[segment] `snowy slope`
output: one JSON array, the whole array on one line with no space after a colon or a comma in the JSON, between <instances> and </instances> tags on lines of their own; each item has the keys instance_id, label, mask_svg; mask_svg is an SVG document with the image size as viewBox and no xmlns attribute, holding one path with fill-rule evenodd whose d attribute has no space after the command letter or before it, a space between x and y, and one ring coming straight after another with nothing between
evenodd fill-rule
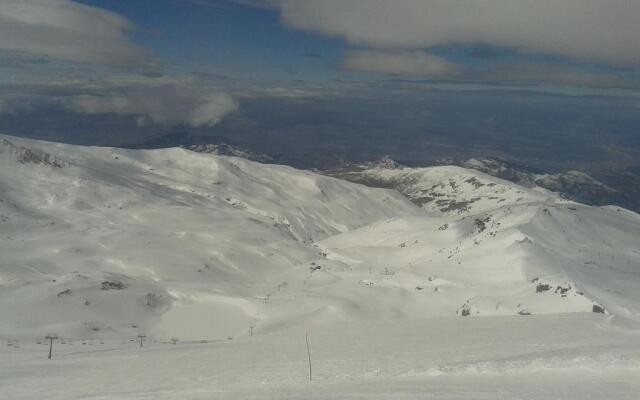
<instances>
[{"instance_id":1,"label":"snowy slope","mask_svg":"<svg viewBox=\"0 0 640 400\"><path fill-rule=\"evenodd\" d=\"M523 316L575 312L600 312L640 320L640 216L614 207L594 208L563 200L548 192L529 189L477 172L453 166L421 169L373 168L363 175L378 186L394 187L423 208L419 208L394 191L372 188L286 167L260 164L240 159L173 149L139 151L62 145L4 137L0 149L0 335L34 335L49 331L72 337L129 337L142 331L155 336L199 340L245 335L251 325L257 334L356 320L384 320L466 316Z\"/></svg>"},{"instance_id":2,"label":"snowy slope","mask_svg":"<svg viewBox=\"0 0 640 400\"><path fill-rule=\"evenodd\" d=\"M359 279L373 292L393 298L405 293L421 314L435 316L453 314L466 316L489 315L519 315L602 311L640 320L640 237L638 233L639 217L635 214L613 208L596 208L570 203L552 204L548 201L501 207L490 211L458 218L402 218L381 222L324 240L321 245L330 258L347 261L353 266L354 280ZM392 291L396 296L387 296Z\"/></svg>"},{"instance_id":3,"label":"snowy slope","mask_svg":"<svg viewBox=\"0 0 640 400\"><path fill-rule=\"evenodd\" d=\"M347 399L497 399L584 398L636 399L640 364L640 215L615 207L591 207L563 200L548 192L529 189L474 171L451 166L413 170L389 164L367 170L365 183L394 188L402 192L372 188L282 166L264 165L237 158L173 149L142 151L70 146L0 136L0 398L15 399L238 399ZM57 332L53 360L47 360L48 347L42 336ZM309 332L313 382L309 378L305 332ZM147 335L143 349L137 344L137 334Z\"/></svg>"},{"instance_id":4,"label":"snowy slope","mask_svg":"<svg viewBox=\"0 0 640 400\"><path fill-rule=\"evenodd\" d=\"M123 399L131 400L220 399L353 399L522 400L563 399L567 400L604 399L636 400L640 387L640 337L637 324L623 329L610 318L596 314L559 314L532 317L440 318L386 321L356 321L311 329L309 335L313 380L309 381L304 329L294 329L246 338L205 343L152 343L150 339L141 349L135 342L113 340L55 343L53 360L46 360L48 347L31 340L0 346L0 398L16 400Z\"/></svg>"},{"instance_id":5,"label":"snowy slope","mask_svg":"<svg viewBox=\"0 0 640 400\"><path fill-rule=\"evenodd\" d=\"M460 216L487 211L501 206L543 201L550 197L557 197L550 192L537 188L533 189L523 187L501 179L493 177L479 171L453 166L446 166L419 168L402 167L383 159L384 163L372 165L357 166L329 173L333 176L374 187L391 188L402 193L413 202L419 206L438 215Z\"/></svg>"},{"instance_id":6,"label":"snowy slope","mask_svg":"<svg viewBox=\"0 0 640 400\"><path fill-rule=\"evenodd\" d=\"M556 194L539 188L528 188L473 170L450 166L422 168L407 168L384 159L385 162L336 171L332 175L376 187L393 188L430 213L429 217L399 218L378 223L321 241L321 245L330 258L345 260L356 266L355 273L371 291L414 291L421 294L411 301L421 313L436 316L447 312L465 316L492 315L523 315L568 312L610 312L640 320L640 272L640 215L617 207L591 207L565 200Z\"/></svg>"},{"instance_id":7,"label":"snowy slope","mask_svg":"<svg viewBox=\"0 0 640 400\"><path fill-rule=\"evenodd\" d=\"M186 327L195 338L234 333L260 318L262 298L289 285L287 279L295 279L300 286L309 273L309 264L322 258L312 242L395 215L421 213L397 193L368 188L282 166L267 166L236 158L200 154L181 149L138 151L58 145L6 137L0 144L0 318L3 332L51 330L77 335L106 334L143 329L165 329L168 336ZM203 321L203 311L212 317Z\"/></svg>"}]
</instances>

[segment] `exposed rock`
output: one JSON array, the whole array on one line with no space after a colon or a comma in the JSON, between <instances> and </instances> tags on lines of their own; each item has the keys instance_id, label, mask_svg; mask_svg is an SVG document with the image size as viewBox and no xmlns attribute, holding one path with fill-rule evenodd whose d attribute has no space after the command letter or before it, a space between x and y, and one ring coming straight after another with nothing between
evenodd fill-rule
<instances>
[{"instance_id":1,"label":"exposed rock","mask_svg":"<svg viewBox=\"0 0 640 400\"><path fill-rule=\"evenodd\" d=\"M566 285L568 286L562 286L558 285L555 290L554 293L558 293L562 295L566 295L566 293L572 289L572 286L569 284Z\"/></svg>"},{"instance_id":2,"label":"exposed rock","mask_svg":"<svg viewBox=\"0 0 640 400\"><path fill-rule=\"evenodd\" d=\"M536 288L536 293L540 293L545 292L551 290L551 285L543 283L539 283Z\"/></svg>"},{"instance_id":3,"label":"exposed rock","mask_svg":"<svg viewBox=\"0 0 640 400\"><path fill-rule=\"evenodd\" d=\"M101 284L101 290L122 290L126 288L127 287L124 283L117 281L103 281Z\"/></svg>"},{"instance_id":4,"label":"exposed rock","mask_svg":"<svg viewBox=\"0 0 640 400\"><path fill-rule=\"evenodd\" d=\"M462 315L460 316L466 317L471 315L471 306L468 300L463 306L458 309L457 314Z\"/></svg>"},{"instance_id":5,"label":"exposed rock","mask_svg":"<svg viewBox=\"0 0 640 400\"><path fill-rule=\"evenodd\" d=\"M274 158L268 155L256 153L249 150L223 143L219 144L203 144L183 146L183 148L196 152L227 156L233 156L242 158L253 161L264 163L274 163Z\"/></svg>"},{"instance_id":6,"label":"exposed rock","mask_svg":"<svg viewBox=\"0 0 640 400\"><path fill-rule=\"evenodd\" d=\"M0 139L0 153L2 153L5 149L16 157L17 161L22 164L32 164L44 166L48 166L54 168L62 168L64 163L51 154L36 149L32 149L22 146L18 146L5 139Z\"/></svg>"}]
</instances>

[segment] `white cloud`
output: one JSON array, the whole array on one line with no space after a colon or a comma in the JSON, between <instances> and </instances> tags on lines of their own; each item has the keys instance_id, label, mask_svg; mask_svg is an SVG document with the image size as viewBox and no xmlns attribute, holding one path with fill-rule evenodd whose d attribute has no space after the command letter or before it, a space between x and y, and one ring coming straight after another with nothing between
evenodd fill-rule
<instances>
[{"instance_id":1,"label":"white cloud","mask_svg":"<svg viewBox=\"0 0 640 400\"><path fill-rule=\"evenodd\" d=\"M74 111L89 114L103 114L110 113L137 116L140 124L152 123L166 125L187 124L195 127L212 126L216 125L224 116L237 110L239 105L232 97L224 93L211 92L190 87L168 85L157 87L132 87L109 92L102 94L87 94L74 96L65 101L68 108Z\"/></svg>"},{"instance_id":2,"label":"white cloud","mask_svg":"<svg viewBox=\"0 0 640 400\"><path fill-rule=\"evenodd\" d=\"M454 78L463 74L463 67L439 57L420 51L392 51L361 50L349 52L343 63L345 69L367 72L389 74L430 77L433 78Z\"/></svg>"},{"instance_id":3,"label":"white cloud","mask_svg":"<svg viewBox=\"0 0 640 400\"><path fill-rule=\"evenodd\" d=\"M319 91L307 89L292 88L282 87L274 87L272 88L267 88L257 91L251 96L255 97L259 97L266 96L280 98L299 99L316 98L330 94L334 94L328 90Z\"/></svg>"},{"instance_id":4,"label":"white cloud","mask_svg":"<svg viewBox=\"0 0 640 400\"><path fill-rule=\"evenodd\" d=\"M141 48L132 43L126 35L136 28L128 19L114 13L68 0L0 0L0 49L15 51L23 51L69 61L100 64L111 66L133 68L148 68L156 66L154 60Z\"/></svg>"},{"instance_id":5,"label":"white cloud","mask_svg":"<svg viewBox=\"0 0 640 400\"><path fill-rule=\"evenodd\" d=\"M636 0L366 0L324 0L320 1L290 0L279 0L274 3L280 8L284 23L290 27L335 37L342 37L355 44L387 49L421 49L444 45L480 43L513 48L525 53L541 53L566 56L581 60L593 60L618 65L640 65L640 1Z\"/></svg>"},{"instance_id":6,"label":"white cloud","mask_svg":"<svg viewBox=\"0 0 640 400\"><path fill-rule=\"evenodd\" d=\"M214 126L226 115L237 110L238 106L234 99L228 95L224 94L212 94L203 98L201 104L191 112L187 120L188 123L193 126Z\"/></svg>"},{"instance_id":7,"label":"white cloud","mask_svg":"<svg viewBox=\"0 0 640 400\"><path fill-rule=\"evenodd\" d=\"M556 65L545 63L498 63L495 68L479 76L482 80L493 81L527 83L545 83L566 86L609 87L630 88L638 88L638 82L633 80L624 80L612 73L600 72L595 72L575 67Z\"/></svg>"},{"instance_id":8,"label":"white cloud","mask_svg":"<svg viewBox=\"0 0 640 400\"><path fill-rule=\"evenodd\" d=\"M395 51L359 50L348 53L343 65L344 69L366 72L414 77L452 80L502 82L507 83L528 83L532 84L545 83L566 86L612 87L638 87L638 81L624 80L612 73L606 72L594 72L577 67L545 63L523 62L497 62L491 69L481 70L465 67L436 56L420 51Z\"/></svg>"}]
</instances>

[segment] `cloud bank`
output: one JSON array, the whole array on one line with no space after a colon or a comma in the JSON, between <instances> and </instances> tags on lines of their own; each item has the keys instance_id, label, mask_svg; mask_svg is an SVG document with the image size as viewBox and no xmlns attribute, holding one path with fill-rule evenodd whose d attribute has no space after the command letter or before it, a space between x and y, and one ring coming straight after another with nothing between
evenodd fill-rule
<instances>
[{"instance_id":1,"label":"cloud bank","mask_svg":"<svg viewBox=\"0 0 640 400\"><path fill-rule=\"evenodd\" d=\"M155 62L146 51L130 41L127 35L137 28L129 20L117 14L97 8L81 4L68 0L1 0L0 5L0 49L12 51L26 52L68 61L98 64L109 66L128 68L155 68Z\"/></svg>"},{"instance_id":2,"label":"cloud bank","mask_svg":"<svg viewBox=\"0 0 640 400\"><path fill-rule=\"evenodd\" d=\"M153 124L166 125L175 125L184 124L196 127L213 127L226 115L237 110L239 105L229 94L212 92L189 87L168 85L157 87L130 87L99 94L86 94L74 96L65 100L66 107L74 111L87 114L115 114L136 116L139 125Z\"/></svg>"},{"instance_id":3,"label":"cloud bank","mask_svg":"<svg viewBox=\"0 0 640 400\"><path fill-rule=\"evenodd\" d=\"M617 66L640 66L640 1L634 0L390 0L329 0L315 1L293 0L276 0L271 3L280 9L282 19L288 27L345 39L353 44L380 49L413 50L452 45L481 44L511 48L523 53L535 53L564 56L581 61L595 61Z\"/></svg>"},{"instance_id":4,"label":"cloud bank","mask_svg":"<svg viewBox=\"0 0 640 400\"><path fill-rule=\"evenodd\" d=\"M344 69L375 73L420 76L435 78L453 78L461 76L464 68L457 64L449 62L442 58L420 51L397 51L393 52L370 50L362 50L349 52L343 64Z\"/></svg>"},{"instance_id":5,"label":"cloud bank","mask_svg":"<svg viewBox=\"0 0 640 400\"><path fill-rule=\"evenodd\" d=\"M33 64L44 64L52 60L61 60L69 62L94 64L100 67L114 67L126 70L111 76L120 76L112 82L106 76L108 69L89 68L91 79L68 79L56 80L53 74L46 84L24 83L19 87L14 87L12 93L0 93L0 113L9 113L41 107L61 107L76 112L88 114L114 114L135 116L139 125L151 124L172 125L184 124L195 127L210 127L215 125L226 115L238 109L238 104L231 96L214 88L206 88L196 82L165 79L155 59L150 56L149 52L133 43L128 36L138 28L126 18L115 13L69 0L0 0L0 67L19 68Z\"/></svg>"},{"instance_id":6,"label":"cloud bank","mask_svg":"<svg viewBox=\"0 0 640 400\"><path fill-rule=\"evenodd\" d=\"M390 75L473 82L497 82L527 84L535 84L542 83L565 86L575 86L637 88L640 84L637 80L626 80L610 72L594 72L574 66L537 62L496 61L491 68L474 69L422 51L399 51L359 50L348 52L342 67L347 70Z\"/></svg>"}]
</instances>

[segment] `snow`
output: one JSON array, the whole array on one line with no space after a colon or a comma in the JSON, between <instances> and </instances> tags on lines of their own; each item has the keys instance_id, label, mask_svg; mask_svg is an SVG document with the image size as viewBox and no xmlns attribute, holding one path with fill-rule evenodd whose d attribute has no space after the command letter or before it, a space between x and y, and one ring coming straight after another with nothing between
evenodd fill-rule
<instances>
[{"instance_id":1,"label":"snow","mask_svg":"<svg viewBox=\"0 0 640 400\"><path fill-rule=\"evenodd\" d=\"M0 398L19 399L401 398L442 399L636 398L640 364L640 215L615 207L592 207L560 199L550 192L529 189L477 172L456 167L369 169L367 178L400 190L377 189L282 166L261 164L237 158L173 149L139 151L64 145L0 136ZM314 381L309 382L304 332L310 332ZM59 335L52 361L46 358L48 348L41 340L48 332ZM143 349L136 342L138 333L148 336Z\"/></svg>"},{"instance_id":2,"label":"snow","mask_svg":"<svg viewBox=\"0 0 640 400\"><path fill-rule=\"evenodd\" d=\"M2 346L0 362L0 397L10 399L260 399L479 399L530 399L551 398L574 399L634 399L640 388L640 336L635 325L632 329L620 327L612 317L582 313L524 317L402 319L389 323L377 321L344 323L312 328L310 334L313 381L309 381L303 329L291 329L250 337L206 343L146 343L141 349L137 342L110 341L89 343L55 344L53 360L46 360L48 346L23 341L18 348Z\"/></svg>"},{"instance_id":3,"label":"snow","mask_svg":"<svg viewBox=\"0 0 640 400\"><path fill-rule=\"evenodd\" d=\"M276 291L284 296L283 282L291 282L286 291L295 293L305 284L311 262L324 260L313 243L320 239L396 215L417 215L422 213L396 192L373 189L282 166L266 166L237 158L195 153L181 149L143 151L71 146L8 138L9 145L0 146L0 213L1 217L0 302L0 333L31 332L44 329L56 330L61 334L81 336L98 331L108 336L141 329L174 335L182 332L185 319L176 315L177 311L209 308L212 319L223 318L238 304L255 303L264 306L262 299ZM38 152L59 160L62 167L19 162L16 153ZM251 321L266 318L257 307L244 307L234 320L245 328ZM122 290L100 290L102 282L120 282L126 287ZM238 326L233 324L225 326L228 335L235 334ZM193 338L201 338L201 329L192 332ZM30 306L30 312L24 313L24 305Z\"/></svg>"},{"instance_id":4,"label":"snow","mask_svg":"<svg viewBox=\"0 0 640 400\"><path fill-rule=\"evenodd\" d=\"M446 166L419 168L387 168L383 166L375 166L370 169L368 165L350 170L337 172L332 175L351 181L378 187L392 188L402 193L408 198L428 212L435 215L456 216L486 212L498 207L544 201L550 198L561 200L556 194L540 188L527 188L486 174L475 170L452 166Z\"/></svg>"}]
</instances>

